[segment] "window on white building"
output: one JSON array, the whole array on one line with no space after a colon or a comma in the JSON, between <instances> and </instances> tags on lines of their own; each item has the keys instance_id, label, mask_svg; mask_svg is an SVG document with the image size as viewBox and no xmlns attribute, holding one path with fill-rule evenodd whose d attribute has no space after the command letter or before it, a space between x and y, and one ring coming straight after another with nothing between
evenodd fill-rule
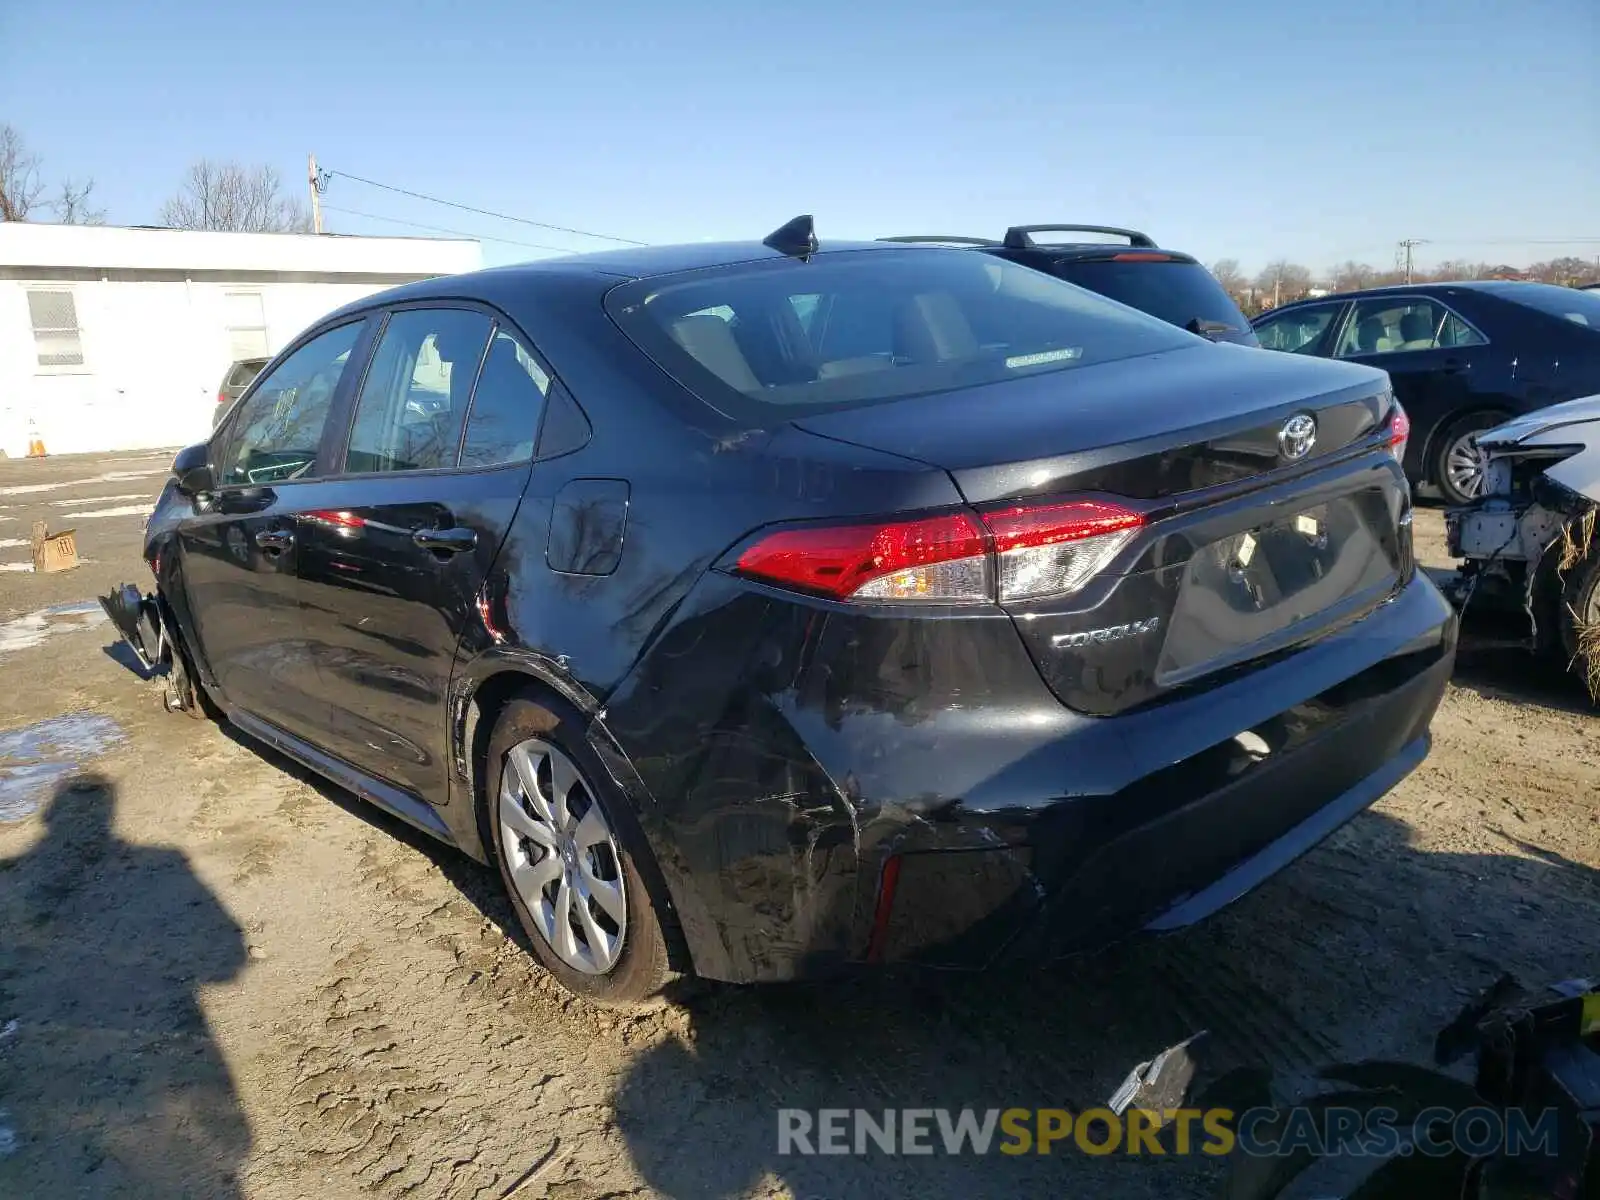
<instances>
[{"instance_id":1,"label":"window on white building","mask_svg":"<svg viewBox=\"0 0 1600 1200\"><path fill-rule=\"evenodd\" d=\"M59 369L83 366L84 360L73 293L65 290L28 290L27 299L35 345L37 366L44 369Z\"/></svg>"},{"instance_id":2,"label":"window on white building","mask_svg":"<svg viewBox=\"0 0 1600 1200\"><path fill-rule=\"evenodd\" d=\"M256 292L225 293L224 305L231 357L234 361L269 357L266 323L261 293Z\"/></svg>"}]
</instances>

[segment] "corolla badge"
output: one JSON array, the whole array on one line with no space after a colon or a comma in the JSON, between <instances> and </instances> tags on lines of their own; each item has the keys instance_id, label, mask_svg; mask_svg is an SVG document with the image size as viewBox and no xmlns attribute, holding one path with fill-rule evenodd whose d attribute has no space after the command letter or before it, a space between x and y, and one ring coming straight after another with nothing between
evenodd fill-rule
<instances>
[{"instance_id":1,"label":"corolla badge","mask_svg":"<svg viewBox=\"0 0 1600 1200\"><path fill-rule=\"evenodd\" d=\"M1288 418L1278 435L1278 443L1281 455L1286 459L1293 460L1301 459L1310 453L1315 444L1317 431L1317 424L1314 416L1307 413L1301 413Z\"/></svg>"},{"instance_id":2,"label":"corolla badge","mask_svg":"<svg viewBox=\"0 0 1600 1200\"><path fill-rule=\"evenodd\" d=\"M1161 624L1161 617L1151 617L1144 620L1079 632L1055 635L1050 638L1052 647L1057 649L1074 648L1112 643L1154 632Z\"/></svg>"}]
</instances>

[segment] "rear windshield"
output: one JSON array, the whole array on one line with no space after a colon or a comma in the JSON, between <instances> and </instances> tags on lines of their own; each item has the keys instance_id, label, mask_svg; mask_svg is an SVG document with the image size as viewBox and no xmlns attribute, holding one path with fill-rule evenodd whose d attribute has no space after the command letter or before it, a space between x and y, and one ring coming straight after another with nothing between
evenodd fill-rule
<instances>
[{"instance_id":1,"label":"rear windshield","mask_svg":"<svg viewBox=\"0 0 1600 1200\"><path fill-rule=\"evenodd\" d=\"M1527 283L1517 284L1491 290L1501 298L1530 307L1592 329L1600 330L1600 292L1568 288L1555 285Z\"/></svg>"},{"instance_id":2,"label":"rear windshield","mask_svg":"<svg viewBox=\"0 0 1600 1200\"><path fill-rule=\"evenodd\" d=\"M1249 335L1250 325L1224 289L1208 271L1196 262L1166 261L1067 261L1059 262L1054 269L1064 278L1181 327L1192 328L1189 323L1198 320L1228 327L1224 330L1211 329L1214 334Z\"/></svg>"},{"instance_id":3,"label":"rear windshield","mask_svg":"<svg viewBox=\"0 0 1600 1200\"><path fill-rule=\"evenodd\" d=\"M229 377L225 386L241 388L248 385L261 371L265 365L267 360L262 359L245 361L234 364L230 372Z\"/></svg>"},{"instance_id":4,"label":"rear windshield","mask_svg":"<svg viewBox=\"0 0 1600 1200\"><path fill-rule=\"evenodd\" d=\"M1168 350L1193 343L1189 334L1029 268L962 250L930 250L823 253L809 260L767 260L628 284L611 291L606 306L622 329L669 374L719 410L732 413L753 404L783 407L791 415L965 388Z\"/></svg>"}]
</instances>

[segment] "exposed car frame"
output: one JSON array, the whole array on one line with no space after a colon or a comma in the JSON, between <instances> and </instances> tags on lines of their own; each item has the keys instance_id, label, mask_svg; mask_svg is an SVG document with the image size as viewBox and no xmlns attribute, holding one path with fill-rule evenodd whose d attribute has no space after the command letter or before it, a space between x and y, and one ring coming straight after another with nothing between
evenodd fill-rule
<instances>
[{"instance_id":1,"label":"exposed car frame","mask_svg":"<svg viewBox=\"0 0 1600 1200\"><path fill-rule=\"evenodd\" d=\"M1447 548L1463 564L1445 583L1446 594L1462 608L1473 606L1521 612L1528 624L1520 642L1530 650L1557 657L1584 678L1595 698L1600 700L1600 555L1596 555L1596 515L1600 508L1600 394L1546 408L1482 433L1477 440L1486 475L1486 493L1474 502L1446 513Z\"/></svg>"}]
</instances>

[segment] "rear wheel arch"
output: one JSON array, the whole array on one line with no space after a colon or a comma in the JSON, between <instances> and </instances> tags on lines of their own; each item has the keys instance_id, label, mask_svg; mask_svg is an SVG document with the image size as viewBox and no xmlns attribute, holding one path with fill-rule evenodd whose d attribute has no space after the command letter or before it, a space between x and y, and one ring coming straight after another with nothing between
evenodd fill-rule
<instances>
[{"instance_id":1,"label":"rear wheel arch","mask_svg":"<svg viewBox=\"0 0 1600 1200\"><path fill-rule=\"evenodd\" d=\"M562 749L577 765L617 830L660 932L661 965L673 975L693 975L694 961L680 923L674 896L666 881L641 817L641 784L614 742L602 730L596 738L598 706L574 704L557 685L528 670L510 667L485 677L469 698L468 747L476 825L486 859L510 885L498 853L494 827L498 772L492 759L503 723L510 721L517 737L533 736ZM603 997L586 991L590 998L605 1002ZM573 980L563 980L575 991Z\"/></svg>"},{"instance_id":2,"label":"rear wheel arch","mask_svg":"<svg viewBox=\"0 0 1600 1200\"><path fill-rule=\"evenodd\" d=\"M551 714L551 727L559 721L553 706L563 700L572 701L567 694L577 689L557 687L543 674L524 664L507 662L493 667L474 683L461 706L455 724L453 750L466 775L467 795L471 798L482 861L492 861L493 845L490 827L491 813L486 788L489 742L502 712L509 701L521 697L543 705ZM591 702L574 705L587 716L594 710Z\"/></svg>"}]
</instances>

